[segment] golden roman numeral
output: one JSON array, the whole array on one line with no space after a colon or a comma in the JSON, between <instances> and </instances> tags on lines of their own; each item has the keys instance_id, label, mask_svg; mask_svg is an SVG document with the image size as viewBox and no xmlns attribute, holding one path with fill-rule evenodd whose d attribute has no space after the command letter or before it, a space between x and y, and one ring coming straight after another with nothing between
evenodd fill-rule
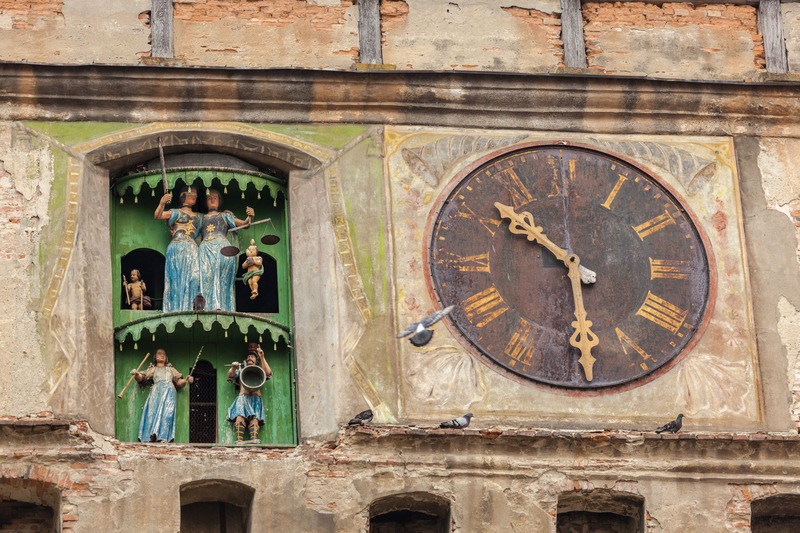
<instances>
[{"instance_id":1,"label":"golden roman numeral","mask_svg":"<svg viewBox=\"0 0 800 533\"><path fill-rule=\"evenodd\" d=\"M649 220L640 225L632 227L642 241L646 237L666 227L675 224L675 220L665 207L664 213Z\"/></svg>"},{"instance_id":2,"label":"golden roman numeral","mask_svg":"<svg viewBox=\"0 0 800 533\"><path fill-rule=\"evenodd\" d=\"M461 271L468 272L481 272L490 273L489 254L488 252L482 254L466 256L462 256L455 254L444 252L450 257L446 258L442 257L438 257L438 262L443 265L452 266Z\"/></svg>"},{"instance_id":3,"label":"golden roman numeral","mask_svg":"<svg viewBox=\"0 0 800 533\"><path fill-rule=\"evenodd\" d=\"M689 275L689 261L673 260L662 260L649 258L651 274L651 280L659 278L668 279L687 279Z\"/></svg>"},{"instance_id":4,"label":"golden roman numeral","mask_svg":"<svg viewBox=\"0 0 800 533\"><path fill-rule=\"evenodd\" d=\"M463 308L469 321L479 328L484 326L510 309L494 285L466 299L463 303Z\"/></svg>"},{"instance_id":5,"label":"golden roman numeral","mask_svg":"<svg viewBox=\"0 0 800 533\"><path fill-rule=\"evenodd\" d=\"M615 332L622 347L624 354L628 356L628 351L626 348L626 344L643 358L639 365L644 371L649 369L646 362L647 360L651 359L651 355L639 346L626 334L620 328L615 328Z\"/></svg>"},{"instance_id":6,"label":"golden roman numeral","mask_svg":"<svg viewBox=\"0 0 800 533\"><path fill-rule=\"evenodd\" d=\"M617 182L607 197L604 203L600 204L607 209L611 210L611 205L617 195L623 184L628 178L620 174Z\"/></svg>"},{"instance_id":7,"label":"golden roman numeral","mask_svg":"<svg viewBox=\"0 0 800 533\"><path fill-rule=\"evenodd\" d=\"M534 200L534 198L527 189L513 168L507 168L498 173L506 179L500 181L509 191L514 208L518 209L522 206L529 203Z\"/></svg>"},{"instance_id":8,"label":"golden roman numeral","mask_svg":"<svg viewBox=\"0 0 800 533\"><path fill-rule=\"evenodd\" d=\"M502 222L501 219L486 218L479 215L477 213L464 203L462 206L465 211L458 210L458 216L470 220L476 220L493 236Z\"/></svg>"},{"instance_id":9,"label":"golden roman numeral","mask_svg":"<svg viewBox=\"0 0 800 533\"><path fill-rule=\"evenodd\" d=\"M513 367L517 361L525 365L530 365L536 339L532 331L533 325L525 320L520 318L518 326L505 348L504 353L511 358L509 365Z\"/></svg>"},{"instance_id":10,"label":"golden roman numeral","mask_svg":"<svg viewBox=\"0 0 800 533\"><path fill-rule=\"evenodd\" d=\"M636 314L643 317L675 334L681 336L683 335L678 333L688 313L688 312L661 298L648 291L645 301Z\"/></svg>"}]
</instances>

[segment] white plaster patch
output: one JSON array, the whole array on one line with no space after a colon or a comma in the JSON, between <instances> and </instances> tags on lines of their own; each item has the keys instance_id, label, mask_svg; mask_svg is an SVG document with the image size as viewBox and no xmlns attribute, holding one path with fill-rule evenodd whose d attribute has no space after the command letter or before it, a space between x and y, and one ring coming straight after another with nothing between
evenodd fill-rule
<instances>
[{"instance_id":1,"label":"white plaster patch","mask_svg":"<svg viewBox=\"0 0 800 533\"><path fill-rule=\"evenodd\" d=\"M778 311L780 315L777 326L779 335L783 344L786 348L787 358L787 385L793 396L791 411L794 421L800 421L800 311L789 302L785 297L781 297L778 303Z\"/></svg>"},{"instance_id":2,"label":"white plaster patch","mask_svg":"<svg viewBox=\"0 0 800 533\"><path fill-rule=\"evenodd\" d=\"M8 30L12 29L13 21L11 16L6 14L0 14L0 30Z\"/></svg>"},{"instance_id":3,"label":"white plaster patch","mask_svg":"<svg viewBox=\"0 0 800 533\"><path fill-rule=\"evenodd\" d=\"M762 176L762 187L769 207L790 216L791 206L800 207L800 176L795 163L800 157L800 141L791 139L762 139L758 159L758 163Z\"/></svg>"}]
</instances>

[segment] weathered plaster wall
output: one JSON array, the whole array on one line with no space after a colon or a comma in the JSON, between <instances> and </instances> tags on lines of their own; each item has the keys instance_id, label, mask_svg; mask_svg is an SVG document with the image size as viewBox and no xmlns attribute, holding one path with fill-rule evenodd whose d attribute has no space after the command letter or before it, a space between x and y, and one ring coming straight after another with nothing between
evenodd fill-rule
<instances>
[{"instance_id":1,"label":"weathered plaster wall","mask_svg":"<svg viewBox=\"0 0 800 533\"><path fill-rule=\"evenodd\" d=\"M0 372L0 413L19 416L41 411L47 407L47 398L42 393L49 360L42 352L41 339L37 332L39 313L37 304L42 289L39 282L41 258L39 249L42 228L50 223L52 214L48 207L52 185L55 180L53 154L48 147L19 124L0 123L0 240L3 244L0 253L0 335L3 340L2 365L5 371Z\"/></svg>"},{"instance_id":2,"label":"weathered plaster wall","mask_svg":"<svg viewBox=\"0 0 800 533\"><path fill-rule=\"evenodd\" d=\"M781 8L784 36L787 53L790 72L797 72L800 68L800 5L793 3L781 3Z\"/></svg>"},{"instance_id":3,"label":"weathered plaster wall","mask_svg":"<svg viewBox=\"0 0 800 533\"><path fill-rule=\"evenodd\" d=\"M205 448L186 445L121 444L92 431L84 422L6 418L0 421L5 454L0 458L0 496L52 506L65 533L96 531L178 531L180 526L180 486L203 480L221 480L245 485L255 490L250 517L251 531L311 531L323 533L366 533L371 502L393 495L420 491L448 501L454 533L492 533L497 531L554 532L559 498L593 495L631 496L644 499L646 532L674 531L749 532L751 501L770 494L800 494L797 435L706 433L661 436L650 433L487 430L448 431L421 426L388 426L340 431L332 441L308 442L289 450L271 450L254 447ZM748 464L781 456L782 465L753 470ZM225 500L224 487L214 496Z\"/></svg>"},{"instance_id":4,"label":"weathered plaster wall","mask_svg":"<svg viewBox=\"0 0 800 533\"><path fill-rule=\"evenodd\" d=\"M765 309L762 315L768 322L769 337L780 338L781 349L772 348L768 353L781 354L780 361L785 355L787 363L786 370L789 389L792 395L792 418L800 428L800 265L800 191L800 182L794 162L800 158L800 142L794 139L768 139L760 139L758 157L762 192L754 197L764 203L758 210L759 215L751 220L760 219L761 224L753 229L764 252L753 260L757 268L774 273L769 286L771 295L769 312ZM796 261L792 261L791 252L794 247ZM765 365L770 364L769 358L764 357ZM776 232L779 227L782 231Z\"/></svg>"},{"instance_id":5,"label":"weathered plaster wall","mask_svg":"<svg viewBox=\"0 0 800 533\"><path fill-rule=\"evenodd\" d=\"M442 2L427 0L386 1L381 4L384 63L396 65L398 69L433 70L480 70L522 72L553 71L562 60L563 52L560 37L560 2L553 0L526 0L519 2L502 2L475 0L463 2Z\"/></svg>"},{"instance_id":6,"label":"weathered plaster wall","mask_svg":"<svg viewBox=\"0 0 800 533\"><path fill-rule=\"evenodd\" d=\"M99 2L92 0L71 0L25 3L12 0L3 0L0 4L0 61L22 61L61 64L84 64L93 63L116 64L137 64L140 56L149 55L150 46L148 42L150 30L147 25L148 17L142 13L151 9L151 0L110 0Z\"/></svg>"},{"instance_id":7,"label":"weathered plaster wall","mask_svg":"<svg viewBox=\"0 0 800 533\"><path fill-rule=\"evenodd\" d=\"M326 68L348 69L358 58L357 8L351 0L267 0L240 2L213 0L202 2L188 0L174 2L175 58L192 65L244 67L251 68L287 67Z\"/></svg>"},{"instance_id":8,"label":"weathered plaster wall","mask_svg":"<svg viewBox=\"0 0 800 533\"><path fill-rule=\"evenodd\" d=\"M662 5L636 2L612 3L584 3L582 8L588 67L604 73L682 79L750 80L765 68L762 38L757 32L755 6L712 4L666 3Z\"/></svg>"}]
</instances>

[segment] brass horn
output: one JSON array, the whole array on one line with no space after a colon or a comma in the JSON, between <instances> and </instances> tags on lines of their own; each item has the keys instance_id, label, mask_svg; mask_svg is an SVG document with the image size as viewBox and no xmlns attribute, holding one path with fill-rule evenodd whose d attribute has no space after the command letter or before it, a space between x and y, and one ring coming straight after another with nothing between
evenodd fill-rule
<instances>
[{"instance_id":1,"label":"brass horn","mask_svg":"<svg viewBox=\"0 0 800 533\"><path fill-rule=\"evenodd\" d=\"M266 381L266 373L260 366L254 365L245 366L240 369L239 379L242 386L249 391L254 391L260 389Z\"/></svg>"}]
</instances>

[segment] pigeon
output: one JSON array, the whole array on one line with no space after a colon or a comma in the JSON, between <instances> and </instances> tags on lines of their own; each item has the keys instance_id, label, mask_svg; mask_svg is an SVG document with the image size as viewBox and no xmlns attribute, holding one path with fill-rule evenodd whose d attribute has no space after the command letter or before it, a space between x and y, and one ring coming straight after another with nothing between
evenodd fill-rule
<instances>
[{"instance_id":1,"label":"pigeon","mask_svg":"<svg viewBox=\"0 0 800 533\"><path fill-rule=\"evenodd\" d=\"M439 321L445 316L451 312L454 307L451 305L424 318L418 322L411 324L404 330L397 335L397 338L402 338L412 334L410 341L413 346L420 347L426 345L432 338L434 330L428 329L434 324Z\"/></svg>"},{"instance_id":2,"label":"pigeon","mask_svg":"<svg viewBox=\"0 0 800 533\"><path fill-rule=\"evenodd\" d=\"M682 420L684 416L683 414L679 414L675 420L671 421L655 430L656 433L668 432L673 434L678 432L682 426Z\"/></svg>"},{"instance_id":3,"label":"pigeon","mask_svg":"<svg viewBox=\"0 0 800 533\"><path fill-rule=\"evenodd\" d=\"M206 299L202 294L198 293L195 297L193 301L193 311L204 311L206 304Z\"/></svg>"},{"instance_id":4,"label":"pigeon","mask_svg":"<svg viewBox=\"0 0 800 533\"><path fill-rule=\"evenodd\" d=\"M443 422L438 426L441 428L459 429L463 429L469 426L471 419L474 415L471 413L467 413L463 416L449 421Z\"/></svg>"},{"instance_id":5,"label":"pigeon","mask_svg":"<svg viewBox=\"0 0 800 533\"><path fill-rule=\"evenodd\" d=\"M365 425L369 423L373 418L373 412L369 409L358 414L348 422L349 427L350 426Z\"/></svg>"}]
</instances>

